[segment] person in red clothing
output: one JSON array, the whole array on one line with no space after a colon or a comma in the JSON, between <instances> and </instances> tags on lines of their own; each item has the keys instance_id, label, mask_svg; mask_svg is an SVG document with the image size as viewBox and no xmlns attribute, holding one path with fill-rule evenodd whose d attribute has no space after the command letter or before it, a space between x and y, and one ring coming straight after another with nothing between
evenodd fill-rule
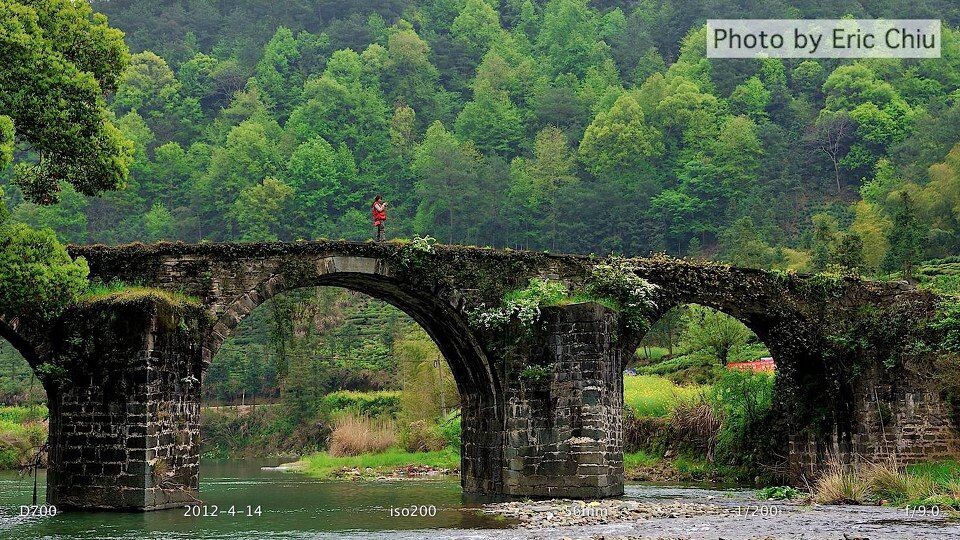
<instances>
[{"instance_id":1,"label":"person in red clothing","mask_svg":"<svg viewBox=\"0 0 960 540\"><path fill-rule=\"evenodd\" d=\"M380 242L384 240L385 222L387 218L386 209L386 204L381 195L377 195L374 200L372 206L373 223L376 229L376 241Z\"/></svg>"}]
</instances>

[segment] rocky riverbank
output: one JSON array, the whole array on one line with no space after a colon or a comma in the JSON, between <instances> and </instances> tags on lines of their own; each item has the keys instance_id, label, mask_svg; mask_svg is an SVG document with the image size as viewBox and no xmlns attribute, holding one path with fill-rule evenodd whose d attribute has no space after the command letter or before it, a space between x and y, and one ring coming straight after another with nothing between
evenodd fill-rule
<instances>
[{"instance_id":1,"label":"rocky riverbank","mask_svg":"<svg viewBox=\"0 0 960 540\"><path fill-rule=\"evenodd\" d=\"M487 531L489 538L509 540L719 540L942 540L960 537L960 519L949 513L908 512L900 507L819 505L806 502L769 501L757 500L755 490L721 490L705 488L659 486L628 484L623 499L587 502L568 500L509 502L484 505L483 513L501 517L516 525L502 532ZM438 538L474 538L465 535Z\"/></svg>"},{"instance_id":2,"label":"rocky riverbank","mask_svg":"<svg viewBox=\"0 0 960 540\"><path fill-rule=\"evenodd\" d=\"M517 521L520 527L537 529L558 527L594 525L668 518L690 518L704 516L723 516L732 514L732 509L715 504L676 502L643 502L632 500L605 500L588 502L564 499L556 499L547 501L525 502L515 501L486 505L482 512Z\"/></svg>"},{"instance_id":3,"label":"rocky riverbank","mask_svg":"<svg viewBox=\"0 0 960 540\"><path fill-rule=\"evenodd\" d=\"M455 476L459 476L459 469L441 468L425 465L408 465L389 470L377 469L369 467L364 468L356 467L342 467L332 472L331 477L339 479L389 480L409 480Z\"/></svg>"}]
</instances>

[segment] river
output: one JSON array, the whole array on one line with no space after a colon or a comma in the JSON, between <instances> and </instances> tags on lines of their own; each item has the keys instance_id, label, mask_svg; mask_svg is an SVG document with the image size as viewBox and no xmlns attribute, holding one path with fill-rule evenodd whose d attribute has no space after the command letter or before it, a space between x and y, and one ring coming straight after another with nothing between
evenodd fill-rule
<instances>
[{"instance_id":1,"label":"river","mask_svg":"<svg viewBox=\"0 0 960 540\"><path fill-rule=\"evenodd\" d=\"M776 504L778 516L704 516L693 518L671 518L545 530L516 529L502 519L478 513L479 505L463 502L457 479L378 481L319 480L296 473L262 470L260 466L277 464L247 460L203 463L202 494L209 513L216 504L218 515L185 516L183 509L136 514L65 512L53 517L19 517L19 505L31 504L33 480L13 473L0 473L0 538L13 540L56 539L309 539L342 538L390 540L501 538L588 538L595 535L711 539L767 538L788 539L843 539L845 533L849 538L960 540L960 521L953 518L909 515L898 509L867 507L816 507ZM626 498L650 503L673 501L700 502L734 509L758 504L750 490L724 490L628 484ZM413 505L434 506L437 514L426 517L391 516L391 509ZM41 472L38 498L43 499L43 476Z\"/></svg>"}]
</instances>

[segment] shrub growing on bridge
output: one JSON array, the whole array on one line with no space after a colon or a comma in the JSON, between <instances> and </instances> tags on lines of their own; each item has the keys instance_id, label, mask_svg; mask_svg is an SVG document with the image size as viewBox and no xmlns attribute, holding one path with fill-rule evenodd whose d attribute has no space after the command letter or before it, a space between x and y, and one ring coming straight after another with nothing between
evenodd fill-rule
<instances>
[{"instance_id":1,"label":"shrub growing on bridge","mask_svg":"<svg viewBox=\"0 0 960 540\"><path fill-rule=\"evenodd\" d=\"M49 229L35 230L23 224L13 223L0 225L0 315L9 318L26 315L46 320L57 316L67 307L76 301L87 286L88 265L82 257L74 261Z\"/></svg>"}]
</instances>

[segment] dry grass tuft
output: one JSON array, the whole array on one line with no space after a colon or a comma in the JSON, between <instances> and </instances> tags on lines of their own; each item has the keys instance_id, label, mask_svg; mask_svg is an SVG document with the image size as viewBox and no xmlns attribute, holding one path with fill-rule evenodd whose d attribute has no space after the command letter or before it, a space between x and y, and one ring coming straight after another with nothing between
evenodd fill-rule
<instances>
[{"instance_id":1,"label":"dry grass tuft","mask_svg":"<svg viewBox=\"0 0 960 540\"><path fill-rule=\"evenodd\" d=\"M100 285L93 287L80 297L79 303L89 305L100 303L129 304L150 300L164 303L175 308L181 308L198 306L202 304L195 298L176 292L147 287L109 284L105 286Z\"/></svg>"},{"instance_id":2,"label":"dry grass tuft","mask_svg":"<svg viewBox=\"0 0 960 540\"><path fill-rule=\"evenodd\" d=\"M702 397L695 401L680 401L671 414L671 434L674 443L685 449L701 451L705 454L708 460L712 463L722 423L712 408Z\"/></svg>"},{"instance_id":3,"label":"dry grass tuft","mask_svg":"<svg viewBox=\"0 0 960 540\"><path fill-rule=\"evenodd\" d=\"M931 477L914 475L907 472L893 458L870 464L863 468L863 476L866 483L877 500L891 502L901 502L905 500L917 500L935 496L940 491L936 482Z\"/></svg>"},{"instance_id":4,"label":"dry grass tuft","mask_svg":"<svg viewBox=\"0 0 960 540\"><path fill-rule=\"evenodd\" d=\"M861 504L866 500L870 492L869 486L861 477L856 470L836 459L832 459L828 464L824 473L818 478L813 487L812 496L814 501L821 504Z\"/></svg>"},{"instance_id":5,"label":"dry grass tuft","mask_svg":"<svg viewBox=\"0 0 960 540\"><path fill-rule=\"evenodd\" d=\"M846 465L835 459L828 464L826 472L815 483L813 491L813 501L825 504L857 504L868 502L891 504L902 504L946 496L956 498L953 494L960 494L960 482L939 484L935 478L927 474L916 474L906 470L896 459L890 458L882 461L852 465Z\"/></svg>"},{"instance_id":6,"label":"dry grass tuft","mask_svg":"<svg viewBox=\"0 0 960 540\"><path fill-rule=\"evenodd\" d=\"M397 438L393 424L384 420L375 420L367 417L348 414L337 419L332 433L330 437L329 453L334 456L355 456L367 453L383 452L397 444Z\"/></svg>"}]
</instances>

